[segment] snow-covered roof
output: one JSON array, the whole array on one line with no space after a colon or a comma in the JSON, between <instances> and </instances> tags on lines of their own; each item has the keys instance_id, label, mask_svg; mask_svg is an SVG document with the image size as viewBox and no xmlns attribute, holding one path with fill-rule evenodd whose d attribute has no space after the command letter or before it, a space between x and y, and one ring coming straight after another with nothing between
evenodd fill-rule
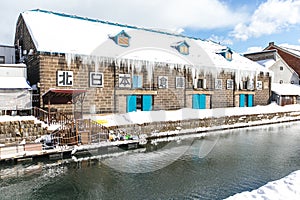
<instances>
[{"instance_id":1,"label":"snow-covered roof","mask_svg":"<svg viewBox=\"0 0 300 200\"><path fill-rule=\"evenodd\" d=\"M196 40L196 44L197 42L208 54L211 60L213 60L215 66L224 68L235 69L239 69L253 71L267 71L269 70L265 68L259 64L233 51L232 52L232 60L230 61L227 60L221 55L218 53L220 52L227 48L227 47L216 43L211 41Z\"/></svg>"},{"instance_id":2,"label":"snow-covered roof","mask_svg":"<svg viewBox=\"0 0 300 200\"><path fill-rule=\"evenodd\" d=\"M32 88L28 85L26 78L27 76L26 69L26 65L24 64L0 64L0 89L28 89Z\"/></svg>"},{"instance_id":3,"label":"snow-covered roof","mask_svg":"<svg viewBox=\"0 0 300 200\"><path fill-rule=\"evenodd\" d=\"M27 77L26 66L25 64L0 64L0 77L22 77L26 78Z\"/></svg>"},{"instance_id":4,"label":"snow-covered roof","mask_svg":"<svg viewBox=\"0 0 300 200\"><path fill-rule=\"evenodd\" d=\"M0 80L0 89L31 89L31 88L28 84L25 78L23 77L1 77Z\"/></svg>"},{"instance_id":5,"label":"snow-covered roof","mask_svg":"<svg viewBox=\"0 0 300 200\"><path fill-rule=\"evenodd\" d=\"M112 58L156 62L179 64L201 67L208 67L227 68L237 70L241 69L253 71L267 71L267 69L256 63L234 52L231 61L226 60L222 55L217 53L228 47L226 47L210 41L205 41L198 38L190 37L152 29L141 28L98 20L41 10L31 10L21 13L37 50L43 52L51 52L82 55L94 55ZM130 44L127 48L116 44L112 38L123 31L130 36ZM187 55L181 54L174 46L175 43L185 42L190 49Z\"/></svg>"},{"instance_id":6,"label":"snow-covered roof","mask_svg":"<svg viewBox=\"0 0 300 200\"><path fill-rule=\"evenodd\" d=\"M282 44L278 46L298 56L300 56L300 46L296 45L285 44Z\"/></svg>"},{"instance_id":7,"label":"snow-covered roof","mask_svg":"<svg viewBox=\"0 0 300 200\"><path fill-rule=\"evenodd\" d=\"M262 60L256 61L257 63L269 69L269 68L275 64L277 62L273 59L264 59L266 60Z\"/></svg>"},{"instance_id":8,"label":"snow-covered roof","mask_svg":"<svg viewBox=\"0 0 300 200\"><path fill-rule=\"evenodd\" d=\"M272 83L271 90L275 93L279 95L296 95L300 96L300 87L299 85L291 84L286 84Z\"/></svg>"}]
</instances>

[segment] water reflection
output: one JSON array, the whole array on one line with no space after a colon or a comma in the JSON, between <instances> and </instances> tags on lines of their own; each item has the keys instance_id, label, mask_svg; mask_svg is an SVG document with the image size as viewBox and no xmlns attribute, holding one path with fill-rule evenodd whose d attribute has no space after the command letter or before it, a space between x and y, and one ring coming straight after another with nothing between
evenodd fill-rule
<instances>
[{"instance_id":1,"label":"water reflection","mask_svg":"<svg viewBox=\"0 0 300 200\"><path fill-rule=\"evenodd\" d=\"M149 144L143 149L125 152L109 156L95 155L89 158L80 158L50 162L28 163L9 166L0 166L0 199L128 199L221 199L242 191L255 189L272 180L278 179L300 168L300 162L299 158L300 152L300 123L285 124L216 132L212 136L195 134L194 136L189 136L164 139L167 141L157 140Z\"/></svg>"}]
</instances>

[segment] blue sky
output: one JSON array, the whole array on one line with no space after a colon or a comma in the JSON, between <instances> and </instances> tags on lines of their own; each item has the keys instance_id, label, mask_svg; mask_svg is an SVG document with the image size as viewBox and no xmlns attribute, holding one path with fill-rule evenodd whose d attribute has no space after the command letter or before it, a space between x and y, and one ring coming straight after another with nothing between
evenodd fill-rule
<instances>
[{"instance_id":1,"label":"blue sky","mask_svg":"<svg viewBox=\"0 0 300 200\"><path fill-rule=\"evenodd\" d=\"M20 0L0 0L0 44L9 45L13 45L13 41L16 21L20 13L27 10L38 8L104 20L150 28L156 28L170 30L182 33L182 34L206 39L210 39L230 47L237 52L241 53L260 50L267 46L269 42L274 42L278 44L286 43L295 45L299 45L300 39L299 28L300 30L300 0L196 0L153 0L149 1L139 0L84 0L32 0L28 1Z\"/></svg>"}]
</instances>

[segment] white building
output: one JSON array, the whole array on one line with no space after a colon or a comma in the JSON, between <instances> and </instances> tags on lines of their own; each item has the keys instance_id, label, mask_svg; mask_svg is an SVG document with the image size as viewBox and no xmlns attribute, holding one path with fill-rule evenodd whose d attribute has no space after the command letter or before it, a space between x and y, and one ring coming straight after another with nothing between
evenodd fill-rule
<instances>
[{"instance_id":1,"label":"white building","mask_svg":"<svg viewBox=\"0 0 300 200\"><path fill-rule=\"evenodd\" d=\"M14 64L15 62L15 47L13 46L0 45L0 64Z\"/></svg>"},{"instance_id":2,"label":"white building","mask_svg":"<svg viewBox=\"0 0 300 200\"><path fill-rule=\"evenodd\" d=\"M11 111L17 111L30 110L32 106L31 89L26 80L27 75L26 68L26 64L0 64L0 103L1 101L0 108L0 114L7 114L7 110L11 114Z\"/></svg>"}]
</instances>

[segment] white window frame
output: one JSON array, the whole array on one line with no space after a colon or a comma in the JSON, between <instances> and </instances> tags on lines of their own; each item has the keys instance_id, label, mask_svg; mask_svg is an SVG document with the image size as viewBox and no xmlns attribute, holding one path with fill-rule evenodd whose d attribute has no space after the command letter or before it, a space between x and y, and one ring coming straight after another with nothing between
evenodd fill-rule
<instances>
[{"instance_id":1,"label":"white window frame","mask_svg":"<svg viewBox=\"0 0 300 200\"><path fill-rule=\"evenodd\" d=\"M215 90L222 90L222 85L223 87L222 80L222 79L215 79Z\"/></svg>"}]
</instances>

